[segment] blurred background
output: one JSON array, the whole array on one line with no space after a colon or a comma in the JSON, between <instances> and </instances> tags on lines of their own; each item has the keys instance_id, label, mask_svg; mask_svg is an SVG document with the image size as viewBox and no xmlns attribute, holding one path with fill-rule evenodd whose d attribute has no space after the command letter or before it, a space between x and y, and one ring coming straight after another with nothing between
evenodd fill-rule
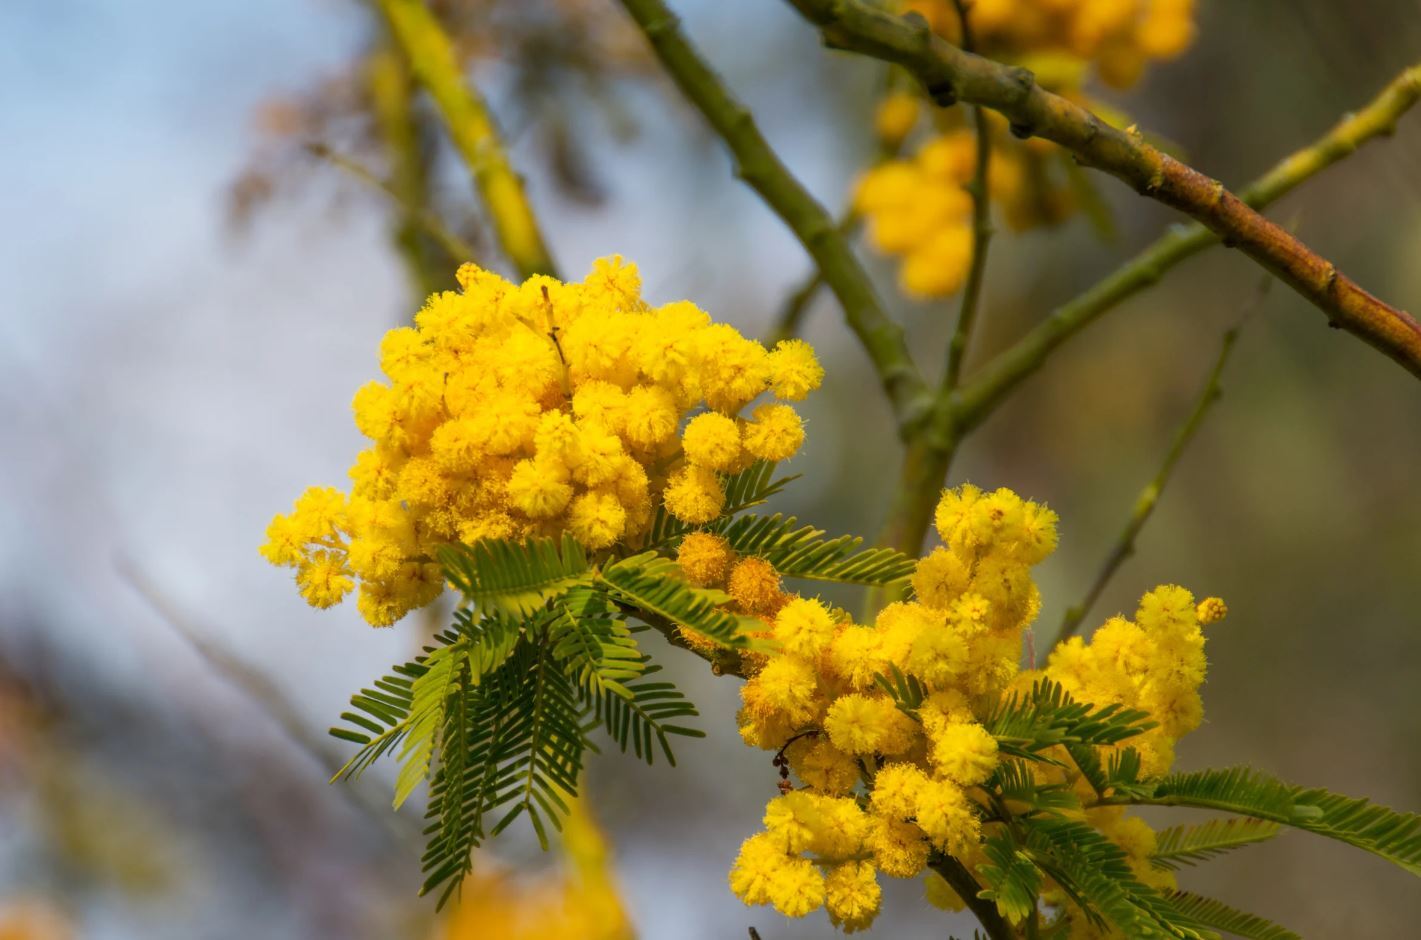
<instances>
[{"instance_id":1,"label":"blurred background","mask_svg":"<svg viewBox=\"0 0 1421 940\"><path fill-rule=\"evenodd\" d=\"M364 77L379 35L369 9L349 0L5 0L0 12L0 938L366 938L430 936L433 904L418 900L417 806L390 814L387 776L327 786L346 749L324 734L353 691L419 647L419 618L373 632L347 607L315 612L255 551L268 520L308 484L340 485L358 442L347 402L374 371L377 339L453 274L446 257L377 191L301 145L315 141L390 175L395 168L371 139ZM1249 320L1225 379L1225 392L1138 545L1087 622L1098 623L1162 581L1227 598L1232 614L1211 636L1206 724L1180 747L1181 768L1248 761L1283 777L1421 810L1421 386L1280 287ZM579 278L597 256L618 252L639 263L652 301L686 299L759 336L809 267L787 230L731 175L724 151L673 92L611 1L449 2L435 4L463 37L471 71L490 94L564 273ZM1085 589L1206 376L1223 333L1258 286L1257 268L1218 249L1187 264L1064 347L965 447L953 479L1009 486L1061 513L1062 548L1040 571L1046 633ZM1199 43L1112 103L1173 142L1203 171L1239 184L1317 135L1421 56L1416 0L1201 0ZM661 656L700 708L708 739L680 744L680 766L647 768L611 752L591 766L591 807L612 842L615 879L642 937L785 939L830 935L823 913L796 923L734 900L724 874L776 784L768 754L744 748L735 732L736 684L669 650ZM874 147L868 128L882 70L823 50L784 3L681 1L687 30L754 110L790 165L836 211ZM1421 896L1414 877L1343 846L1293 833L1182 876L1184 886L1249 908L1314 938L1414 936ZM1407 309L1421 309L1421 114L1410 114L1393 140L1373 144L1290 197L1272 213L1371 290ZM896 475L897 444L870 370L827 296L807 318L830 379L803 407L811 430L798 481L776 504L833 531L874 534ZM1118 233L1102 241L1085 222L994 241L982 325L968 371L1176 220L1105 179ZM427 198L478 251L489 248L465 177L417 97L407 123ZM875 936L940 937L971 928L928 908L914 882L891 884ZM918 305L892 300L929 369L944 346L957 302ZM520 835L477 864L534 873L552 863ZM892 296L893 265L870 259L886 296Z\"/></svg>"}]
</instances>

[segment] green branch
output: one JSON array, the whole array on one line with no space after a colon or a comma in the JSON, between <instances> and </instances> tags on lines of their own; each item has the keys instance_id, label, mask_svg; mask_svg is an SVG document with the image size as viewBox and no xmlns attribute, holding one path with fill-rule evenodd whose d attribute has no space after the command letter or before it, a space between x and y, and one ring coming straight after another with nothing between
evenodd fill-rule
<instances>
[{"instance_id":1,"label":"green branch","mask_svg":"<svg viewBox=\"0 0 1421 940\"><path fill-rule=\"evenodd\" d=\"M1028 69L1003 65L965 51L934 35L925 21L897 16L858 0L790 0L803 15L818 26L826 44L904 66L942 105L959 101L990 108L1007 116L1017 136L1046 138L1072 152L1080 162L1122 179L1142 194L1190 215L1236 247L1318 307L1335 327L1348 331L1421 377L1421 326L1409 315L1376 298L1287 231L1264 217L1219 183L1153 147L1140 134L1117 130L1077 105L1042 88ZM1413 73L1412 84L1421 81L1421 73Z\"/></svg>"},{"instance_id":2,"label":"green branch","mask_svg":"<svg viewBox=\"0 0 1421 940\"><path fill-rule=\"evenodd\" d=\"M1104 314L1160 280L1173 267L1221 241L1218 235L1198 223L1173 229L1081 295L1061 307L1011 347L996 356L961 390L955 409L958 427L965 431L981 423L1015 386L1039 369L1054 350ZM1315 175L1343 160L1372 139L1392 135L1399 119L1421 99L1421 64L1404 71L1365 107L1345 117L1320 138L1281 161L1242 191L1239 198L1257 210L1272 204Z\"/></svg>"},{"instance_id":3,"label":"green branch","mask_svg":"<svg viewBox=\"0 0 1421 940\"><path fill-rule=\"evenodd\" d=\"M1000 913L994 901L979 897L982 886L963 864L951 856L935 853L930 860L929 867L943 878L979 920L991 940L1015 940L1017 933Z\"/></svg>"},{"instance_id":4,"label":"green branch","mask_svg":"<svg viewBox=\"0 0 1421 940\"><path fill-rule=\"evenodd\" d=\"M867 352L905 433L925 417L931 397L910 355L902 329L886 314L866 271L830 215L783 164L758 129L751 113L738 101L681 32L677 18L662 0L621 0L624 7L645 34L662 65L732 152L738 176L756 191L802 243L842 307L847 322Z\"/></svg>"},{"instance_id":5,"label":"green branch","mask_svg":"<svg viewBox=\"0 0 1421 940\"><path fill-rule=\"evenodd\" d=\"M452 42L423 0L376 0L376 4L417 80L429 92L449 132L451 140L470 172L490 217L501 248L522 279L537 274L555 274L555 269L520 178L513 168L492 115L478 90L465 80Z\"/></svg>"}]
</instances>

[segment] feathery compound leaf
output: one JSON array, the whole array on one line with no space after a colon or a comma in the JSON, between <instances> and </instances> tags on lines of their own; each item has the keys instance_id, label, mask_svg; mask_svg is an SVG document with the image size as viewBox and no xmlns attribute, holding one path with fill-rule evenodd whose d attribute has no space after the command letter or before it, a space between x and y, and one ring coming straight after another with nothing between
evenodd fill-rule
<instances>
[{"instance_id":1,"label":"feathery compound leaf","mask_svg":"<svg viewBox=\"0 0 1421 940\"><path fill-rule=\"evenodd\" d=\"M563 661L564 668L592 692L611 691L627 699L632 695L622 683L641 674L643 659L634 637L615 606L604 594L594 588L580 586L572 589L555 604L555 614L549 626L554 656Z\"/></svg>"},{"instance_id":2,"label":"feathery compound leaf","mask_svg":"<svg viewBox=\"0 0 1421 940\"><path fill-rule=\"evenodd\" d=\"M1269 840L1281 832L1281 825L1272 821L1247 818L1213 819L1198 825L1168 827L1157 834L1157 847L1151 858L1152 864L1161 869L1175 870L1184 865L1193 865L1241 847Z\"/></svg>"},{"instance_id":3,"label":"feathery compound leaf","mask_svg":"<svg viewBox=\"0 0 1421 940\"><path fill-rule=\"evenodd\" d=\"M1136 878L1123 851L1091 826L1083 822L1049 816L1037 816L1020 820L1027 833L1025 849L1034 862L1060 886L1094 923L1112 925L1127 937L1162 936L1199 940L1216 936L1203 925L1176 909L1165 896Z\"/></svg>"},{"instance_id":4,"label":"feathery compound leaf","mask_svg":"<svg viewBox=\"0 0 1421 940\"><path fill-rule=\"evenodd\" d=\"M720 532L738 554L759 557L770 563L782 576L813 580L880 586L899 582L911 575L917 560L890 548L872 548L855 553L863 539L847 535L825 541L824 531L810 526L797 527L798 519L775 514L771 516L743 516L720 528Z\"/></svg>"},{"instance_id":5,"label":"feathery compound leaf","mask_svg":"<svg viewBox=\"0 0 1421 940\"><path fill-rule=\"evenodd\" d=\"M525 628L525 621L497 610L484 611L481 617L476 611L458 610L455 614L456 628L468 641L468 664L472 683L477 685L485 675L493 671L505 661L515 648ZM530 624L538 623L536 618Z\"/></svg>"},{"instance_id":6,"label":"feathery compound leaf","mask_svg":"<svg viewBox=\"0 0 1421 940\"><path fill-rule=\"evenodd\" d=\"M1147 713L1113 704L1101 707L1075 701L1060 684L1048 679L1037 680L1029 693L1010 696L1000 704L985 724L988 730L997 737L1001 751L1009 755L1038 761L1047 760L1040 752L1056 745L1113 745L1155 727Z\"/></svg>"},{"instance_id":7,"label":"feathery compound leaf","mask_svg":"<svg viewBox=\"0 0 1421 940\"><path fill-rule=\"evenodd\" d=\"M566 797L574 795L586 745L582 729L586 710L578 700L576 686L560 669L545 638L530 639L526 636L514 653L478 687L467 685L448 709L442 755L432 783L426 832L430 839L422 862L426 876L422 894L444 885L440 900L442 906L469 868L469 852L486 838L496 835L526 813L545 848L548 823L558 829L567 810ZM496 810L504 813L490 828L486 822Z\"/></svg>"},{"instance_id":8,"label":"feathery compound leaf","mask_svg":"<svg viewBox=\"0 0 1421 940\"><path fill-rule=\"evenodd\" d=\"M1028 854L1018 849L1006 834L998 834L988 839L982 847L988 861L977 866L976 871L985 881L988 887L980 893L981 897L994 901L1001 915L1014 924L1020 923L1036 910L1036 900L1042 886L1042 874Z\"/></svg>"},{"instance_id":9,"label":"feathery compound leaf","mask_svg":"<svg viewBox=\"0 0 1421 940\"><path fill-rule=\"evenodd\" d=\"M521 543L497 539L483 539L471 545L452 545L441 547L438 554L447 578L466 598L483 608L495 608L514 615L527 615L542 607L547 600L589 580L588 563L584 549L569 535L564 534L560 542L549 538L537 538Z\"/></svg>"},{"instance_id":10,"label":"feathery compound leaf","mask_svg":"<svg viewBox=\"0 0 1421 940\"><path fill-rule=\"evenodd\" d=\"M1149 792L1151 784L1140 782L1141 762L1139 751L1132 747L1111 748L1107 761L1101 762L1101 749L1087 744L1067 743L1065 747L1082 774L1099 796L1117 796L1140 792Z\"/></svg>"},{"instance_id":11,"label":"feathery compound leaf","mask_svg":"<svg viewBox=\"0 0 1421 940\"><path fill-rule=\"evenodd\" d=\"M392 674L376 680L373 688L363 689L351 698L352 711L343 712L339 717L349 725L332 727L329 732L334 737L360 745L361 749L335 775L333 779L353 779L403 740L407 732L413 698L412 684L427 672L427 658L441 647L425 647L425 654L411 662L393 667ZM459 635L451 630L434 637L442 647L459 642Z\"/></svg>"},{"instance_id":12,"label":"feathery compound leaf","mask_svg":"<svg viewBox=\"0 0 1421 940\"><path fill-rule=\"evenodd\" d=\"M927 690L916 677L904 674L897 665L889 663L889 674L874 675L874 682L892 699L899 710L916 719L916 712L927 696Z\"/></svg>"},{"instance_id":13,"label":"feathery compound leaf","mask_svg":"<svg viewBox=\"0 0 1421 940\"><path fill-rule=\"evenodd\" d=\"M1413 874L1421 875L1421 816L1398 812L1363 799L1348 798L1325 790L1291 786L1250 768L1243 767L1169 775L1155 782L1150 792L1121 798L1118 802L1207 808L1272 821L1336 839L1388 859Z\"/></svg>"},{"instance_id":14,"label":"feathery compound leaf","mask_svg":"<svg viewBox=\"0 0 1421 940\"><path fill-rule=\"evenodd\" d=\"M1019 759L1004 759L998 765L988 783L988 787L995 787L1003 799L1013 803L1026 804L1028 808L1026 815L1036 811L1058 815L1079 811L1081 807L1079 800L1067 784L1042 784L1038 783L1029 763Z\"/></svg>"},{"instance_id":15,"label":"feathery compound leaf","mask_svg":"<svg viewBox=\"0 0 1421 940\"><path fill-rule=\"evenodd\" d=\"M599 576L599 582L612 597L632 607L695 630L713 639L731 646L745 646L745 637L740 633L740 619L716 606L713 593L695 589L686 582L675 562L649 551L614 563L603 569Z\"/></svg>"},{"instance_id":16,"label":"feathery compound leaf","mask_svg":"<svg viewBox=\"0 0 1421 940\"><path fill-rule=\"evenodd\" d=\"M445 710L452 694L458 687L468 659L468 640L461 638L453 644L433 650L424 661L425 672L412 682L410 710L402 745L396 759L400 766L397 776L393 804L396 810L428 776L439 733L444 724Z\"/></svg>"},{"instance_id":17,"label":"feathery compound leaf","mask_svg":"<svg viewBox=\"0 0 1421 940\"><path fill-rule=\"evenodd\" d=\"M1216 900L1188 892L1172 892L1166 895L1170 903L1185 916L1210 928L1251 940L1301 940L1300 936L1285 928L1258 916L1237 910Z\"/></svg>"},{"instance_id":18,"label":"feathery compound leaf","mask_svg":"<svg viewBox=\"0 0 1421 940\"><path fill-rule=\"evenodd\" d=\"M649 657L642 657L643 668L641 681L626 683L625 688L630 695L626 697L606 691L584 693L592 703L594 722L602 726L625 754L630 746L638 757L653 765L657 744L671 766L675 766L675 759L667 735L701 738L705 737L704 731L668 722L699 716L697 710L671 682L647 680L662 668L650 663Z\"/></svg>"}]
</instances>

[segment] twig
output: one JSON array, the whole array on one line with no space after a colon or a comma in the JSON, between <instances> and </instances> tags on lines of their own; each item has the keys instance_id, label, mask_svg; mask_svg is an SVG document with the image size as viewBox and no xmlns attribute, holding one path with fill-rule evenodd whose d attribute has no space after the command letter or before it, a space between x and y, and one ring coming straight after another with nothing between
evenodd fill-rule
<instances>
[{"instance_id":1,"label":"twig","mask_svg":"<svg viewBox=\"0 0 1421 940\"><path fill-rule=\"evenodd\" d=\"M490 217L501 248L522 279L535 274L555 274L555 268L520 179L513 168L490 111L477 89L465 80L452 43L423 0L376 0L376 4L417 79L432 97L455 146L470 171Z\"/></svg>"},{"instance_id":2,"label":"twig","mask_svg":"<svg viewBox=\"0 0 1421 940\"><path fill-rule=\"evenodd\" d=\"M830 215L783 164L758 129L751 113L734 97L680 30L678 20L662 0L622 0L622 4L641 29L661 62L683 93L698 109L732 152L738 176L756 191L799 239L840 303L849 326L868 353L903 432L924 420L932 398L910 355L902 329L886 313L863 266Z\"/></svg>"},{"instance_id":3,"label":"twig","mask_svg":"<svg viewBox=\"0 0 1421 940\"><path fill-rule=\"evenodd\" d=\"M939 103L961 101L990 108L1006 115L1019 137L1039 136L1063 146L1084 163L1124 180L1142 194L1187 213L1252 258L1323 311L1333 326L1350 332L1421 377L1421 326L1410 315L1377 299L1280 226L1268 220L1220 184L1153 147L1140 134L1119 131L1077 105L1040 87L1028 69L1003 65L962 50L933 34L926 22L893 15L859 0L790 0L804 16L819 26L826 44L901 65L914 74ZM1421 81L1420 71L1410 81Z\"/></svg>"},{"instance_id":4,"label":"twig","mask_svg":"<svg viewBox=\"0 0 1421 940\"><path fill-rule=\"evenodd\" d=\"M312 155L329 163L366 185L383 193L410 219L418 223L452 258L466 261L475 259L476 252L473 246L452 231L432 212L426 208L406 202L404 196L391 184L381 179L370 169L352 158L337 153L324 143L315 142L307 144L306 148Z\"/></svg>"},{"instance_id":5,"label":"twig","mask_svg":"<svg viewBox=\"0 0 1421 940\"><path fill-rule=\"evenodd\" d=\"M957 323L949 344L947 364L942 386L945 393L951 392L959 383L963 361L974 326L984 280L989 245L992 234L989 187L991 148L987 118L983 107L977 105L973 110L976 139L976 165L970 189L973 201L973 235L971 263L963 293ZM975 50L965 0L954 0L961 26L962 47L969 52Z\"/></svg>"},{"instance_id":6,"label":"twig","mask_svg":"<svg viewBox=\"0 0 1421 940\"><path fill-rule=\"evenodd\" d=\"M934 854L929 863L929 867L943 878L962 900L981 923L987 934L993 940L1015 940L1017 933L999 912L994 902L977 896L982 888L973 875L957 859L941 854Z\"/></svg>"},{"instance_id":7,"label":"twig","mask_svg":"<svg viewBox=\"0 0 1421 940\"><path fill-rule=\"evenodd\" d=\"M1217 359L1189 415L1179 428L1161 465L1149 484L1140 492L1124 529L1113 546L1095 579L1080 602L1069 608L1055 637L1047 648L1048 653L1075 633L1119 567L1134 553L1136 539L1151 516L1176 464L1201 427L1207 415L1222 393L1220 379L1244 322L1251 311L1262 302L1272 281L1265 281L1236 324L1225 333Z\"/></svg>"},{"instance_id":8,"label":"twig","mask_svg":"<svg viewBox=\"0 0 1421 940\"><path fill-rule=\"evenodd\" d=\"M748 678L748 668L740 651L728 647L718 648L713 652L708 652L689 643L683 635L679 626L668 619L636 607L621 605L624 613L637 618L660 633L671 645L690 652L709 663L715 676L728 675L744 678Z\"/></svg>"},{"instance_id":9,"label":"twig","mask_svg":"<svg viewBox=\"0 0 1421 940\"><path fill-rule=\"evenodd\" d=\"M1176 227L1084 293L1059 308L1016 343L998 355L961 389L955 410L957 426L965 432L981 423L1014 387L1037 370L1057 347L1127 299L1158 282L1168 270L1220 241L1219 236L1200 224ZM1240 199L1257 210L1272 204L1315 175L1331 167L1375 138L1392 135L1399 119L1421 99L1421 64L1403 72L1361 110L1345 117L1315 142L1293 153L1240 192Z\"/></svg>"}]
</instances>

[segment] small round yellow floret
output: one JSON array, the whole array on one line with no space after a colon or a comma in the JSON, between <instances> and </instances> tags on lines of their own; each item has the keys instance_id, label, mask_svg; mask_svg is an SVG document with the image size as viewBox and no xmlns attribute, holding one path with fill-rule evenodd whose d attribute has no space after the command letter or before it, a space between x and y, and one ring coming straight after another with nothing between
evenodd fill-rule
<instances>
[{"instance_id":1,"label":"small round yellow floret","mask_svg":"<svg viewBox=\"0 0 1421 940\"><path fill-rule=\"evenodd\" d=\"M786 405L767 404L757 407L752 413L753 421L745 426L743 442L745 450L757 458L773 461L780 461L790 458L798 451L804 440L804 432L801 419L793 409Z\"/></svg>"},{"instance_id":2,"label":"small round yellow floret","mask_svg":"<svg viewBox=\"0 0 1421 940\"><path fill-rule=\"evenodd\" d=\"M734 420L715 412L707 412L694 418L689 422L682 435L682 446L687 459L694 464L716 470L728 470L736 464L741 454L740 428Z\"/></svg>"},{"instance_id":3,"label":"small round yellow floret","mask_svg":"<svg viewBox=\"0 0 1421 940\"><path fill-rule=\"evenodd\" d=\"M725 581L735 557L734 553L725 539L712 533L692 532L684 537L678 550L677 560L681 569L692 583L704 587L717 586Z\"/></svg>"}]
</instances>

